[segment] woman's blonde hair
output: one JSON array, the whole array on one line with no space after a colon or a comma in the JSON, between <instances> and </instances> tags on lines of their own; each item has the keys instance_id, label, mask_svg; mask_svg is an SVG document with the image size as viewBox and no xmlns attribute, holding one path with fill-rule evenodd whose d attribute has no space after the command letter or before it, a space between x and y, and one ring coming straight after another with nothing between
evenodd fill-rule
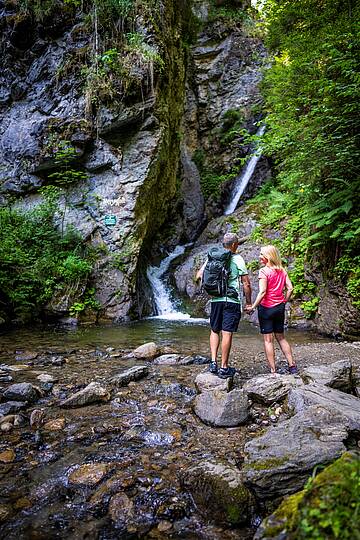
<instances>
[{"instance_id":1,"label":"woman's blonde hair","mask_svg":"<svg viewBox=\"0 0 360 540\"><path fill-rule=\"evenodd\" d=\"M278 249L275 246L271 245L266 245L261 248L260 253L263 256L267 259L271 267L275 269L282 270L283 270L283 267L280 254Z\"/></svg>"}]
</instances>

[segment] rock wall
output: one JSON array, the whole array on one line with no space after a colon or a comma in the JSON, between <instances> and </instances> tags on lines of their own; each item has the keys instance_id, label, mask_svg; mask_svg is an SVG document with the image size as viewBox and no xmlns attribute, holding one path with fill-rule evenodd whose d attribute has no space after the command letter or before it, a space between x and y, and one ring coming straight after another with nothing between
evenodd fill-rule
<instances>
[{"instance_id":1,"label":"rock wall","mask_svg":"<svg viewBox=\"0 0 360 540\"><path fill-rule=\"evenodd\" d=\"M105 38L92 13L84 14L70 4L61 3L48 16L45 10L40 15L22 7L19 2L0 2L0 22L3 32L0 45L3 62L0 84L0 195L2 203L14 197L19 208L37 205L43 199L38 189L49 184L49 174L57 169L56 152L64 141L76 151L73 165L86 173L86 179L66 189L67 207L64 225L72 224L85 240L97 249L98 257L93 276L97 299L102 305L101 318L119 321L126 319L135 303L139 254L165 220L170 201L174 198L180 153L179 140L183 110L187 51L185 45L192 18L189 0L167 0L149 16L137 16L134 31L149 44L151 54L161 56L161 64L157 72L152 64L131 66L133 78L137 78L138 86L127 95L115 94L103 100L99 89L99 95L86 91L80 70L89 69L89 57L97 68L97 63L104 60L94 51ZM66 315L69 306L66 302L54 309L57 315ZM115 226L107 225L103 219L110 214L116 222ZM60 208L64 208L64 198L59 201ZM113 35L114 42L119 41L119 35Z\"/></svg>"}]
</instances>

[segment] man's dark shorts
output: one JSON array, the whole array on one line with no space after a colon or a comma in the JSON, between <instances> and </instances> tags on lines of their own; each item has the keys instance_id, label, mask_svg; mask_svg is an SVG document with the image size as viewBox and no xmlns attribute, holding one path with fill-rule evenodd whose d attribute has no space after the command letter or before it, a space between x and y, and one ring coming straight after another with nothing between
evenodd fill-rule
<instances>
[{"instance_id":1,"label":"man's dark shorts","mask_svg":"<svg viewBox=\"0 0 360 540\"><path fill-rule=\"evenodd\" d=\"M283 333L284 331L285 307L285 303L282 303L272 307L265 307L260 304L258 307L258 315L260 330L261 334L278 333Z\"/></svg>"},{"instance_id":2,"label":"man's dark shorts","mask_svg":"<svg viewBox=\"0 0 360 540\"><path fill-rule=\"evenodd\" d=\"M212 330L217 333L222 330L230 332L236 332L238 328L239 323L241 316L241 307L240 303L228 302L212 302L211 304L210 325Z\"/></svg>"}]
</instances>

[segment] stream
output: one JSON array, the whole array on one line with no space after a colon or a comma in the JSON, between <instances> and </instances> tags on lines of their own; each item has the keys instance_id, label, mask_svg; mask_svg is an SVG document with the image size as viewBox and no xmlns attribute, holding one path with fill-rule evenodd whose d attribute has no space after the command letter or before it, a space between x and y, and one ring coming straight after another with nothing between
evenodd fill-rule
<instances>
[{"instance_id":1,"label":"stream","mask_svg":"<svg viewBox=\"0 0 360 540\"><path fill-rule=\"evenodd\" d=\"M0 436L0 452L13 451L13 458L2 464L0 473L0 538L14 539L91 538L107 539L124 538L185 538L214 539L251 538L260 519L254 514L252 524L242 529L231 529L212 524L203 516L181 484L181 471L205 459L217 459L241 466L244 442L254 435L254 426L214 429L205 425L192 413L191 403L195 393L194 380L197 374L207 369L207 365L162 366L125 357L132 348L149 341L155 341L166 351L175 350L185 355L192 353L206 355L208 351L208 328L206 324L151 319L120 326L96 326L71 329L49 327L15 330L1 336L0 369L13 379L11 383L29 382L42 389L42 397L20 414L23 424ZM72 409L59 408L59 402L92 381L98 381L105 387L112 375L136 364L149 366L149 375L144 379L114 390L110 402ZM234 338L232 361L239 371L238 383L256 374L266 372L258 330L245 320ZM326 342L323 338L302 332L288 331L289 338L295 346ZM45 417L41 423L30 428L29 417L34 409L44 411ZM39 383L38 376L45 373L54 377L55 384ZM90 463L91 473L85 469Z\"/></svg>"}]
</instances>

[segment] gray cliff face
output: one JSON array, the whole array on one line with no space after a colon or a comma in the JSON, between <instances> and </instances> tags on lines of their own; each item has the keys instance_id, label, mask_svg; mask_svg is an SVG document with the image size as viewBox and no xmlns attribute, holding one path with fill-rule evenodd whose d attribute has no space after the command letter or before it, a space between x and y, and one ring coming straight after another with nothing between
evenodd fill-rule
<instances>
[{"instance_id":1,"label":"gray cliff face","mask_svg":"<svg viewBox=\"0 0 360 540\"><path fill-rule=\"evenodd\" d=\"M180 152L178 141L183 104L186 55L182 43L189 20L189 2L164 2L156 31L149 21L138 20L135 32L145 35L155 52L164 49L163 74L154 72L154 65L137 66L136 77L140 85L127 96L118 95L109 100L99 98L86 91L80 70L87 68L96 40L101 40L92 26L86 26L85 17L64 6L64 11L39 21L10 2L0 2L0 18L3 34L0 45L4 63L0 83L0 198L3 203L15 197L17 207L31 207L42 201L39 188L50 183L48 175L57 170L55 153L63 141L76 151L73 166L85 172L86 179L66 189L67 206L64 221L66 225L73 225L85 241L97 248L99 255L92 279L102 309L101 318L119 321L126 319L134 305L136 277L139 253L144 244L148 243L166 217L167 209L176 192L176 181ZM50 313L65 315L69 308L69 301L55 299L47 308ZM116 226L107 225L103 218L110 213L116 221ZM60 209L64 207L64 196L59 202Z\"/></svg>"}]
</instances>

